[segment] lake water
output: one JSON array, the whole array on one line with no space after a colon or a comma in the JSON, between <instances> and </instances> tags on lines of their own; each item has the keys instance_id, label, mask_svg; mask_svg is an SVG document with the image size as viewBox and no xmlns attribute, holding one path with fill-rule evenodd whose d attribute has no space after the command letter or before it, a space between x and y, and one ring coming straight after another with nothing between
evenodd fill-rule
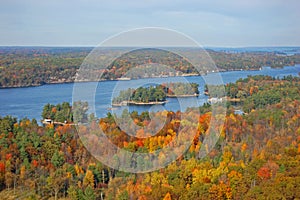
<instances>
[{"instance_id":1,"label":"lake water","mask_svg":"<svg viewBox=\"0 0 300 200\"><path fill-rule=\"evenodd\" d=\"M67 84L51 84L38 87L4 89L0 89L0 115L2 116L11 115L20 119L26 117L30 119L36 118L35 119L40 120L43 106L48 103L55 104L65 102L72 102L73 83ZM176 82L181 77L171 77L167 78L157 78L123 81L111 81L99 82L96 92L95 99L95 108L97 117L104 117L109 110L106 109L110 107L113 91L117 93L120 89L124 88L141 86L147 83L155 83L157 84L167 82ZM174 98L169 98L167 103L163 106L130 106L129 111L137 110L138 112L147 111L153 111L165 109L174 111L183 110L187 107L202 105L207 99L207 97L203 95L203 91L205 83L203 77L200 76L195 76L191 77L184 77L189 82L195 82L199 84L200 97L196 98L184 98L180 99ZM265 67L259 71L238 71L224 72L220 73L224 83L234 82L241 78L245 78L249 75L267 75L275 77L281 77L289 75L299 76L300 69L300 65L285 67L281 69L272 69L269 67ZM209 74L204 77L206 79L213 78L215 74ZM79 83L84 87L89 87L91 83ZM116 91L115 89L118 83L120 87ZM118 108L115 112L117 112L122 108Z\"/></svg>"}]
</instances>

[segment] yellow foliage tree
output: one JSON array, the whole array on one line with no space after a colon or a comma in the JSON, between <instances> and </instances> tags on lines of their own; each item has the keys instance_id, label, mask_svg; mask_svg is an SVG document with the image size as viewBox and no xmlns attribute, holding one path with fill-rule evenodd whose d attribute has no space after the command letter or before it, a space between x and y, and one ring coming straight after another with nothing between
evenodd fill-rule
<instances>
[{"instance_id":1,"label":"yellow foliage tree","mask_svg":"<svg viewBox=\"0 0 300 200\"><path fill-rule=\"evenodd\" d=\"M78 177L80 174L83 174L83 172L82 168L78 165L76 163L75 167L74 165L75 171Z\"/></svg>"},{"instance_id":2,"label":"yellow foliage tree","mask_svg":"<svg viewBox=\"0 0 300 200\"><path fill-rule=\"evenodd\" d=\"M169 192L165 195L165 196L163 200L171 200L171 196Z\"/></svg>"},{"instance_id":3,"label":"yellow foliage tree","mask_svg":"<svg viewBox=\"0 0 300 200\"><path fill-rule=\"evenodd\" d=\"M20 170L20 178L21 180L25 179L26 172L26 168L25 165L23 165Z\"/></svg>"},{"instance_id":4,"label":"yellow foliage tree","mask_svg":"<svg viewBox=\"0 0 300 200\"><path fill-rule=\"evenodd\" d=\"M94 175L91 170L87 170L86 173L86 174L83 180L83 185L84 187L91 186L93 189L94 187Z\"/></svg>"}]
</instances>

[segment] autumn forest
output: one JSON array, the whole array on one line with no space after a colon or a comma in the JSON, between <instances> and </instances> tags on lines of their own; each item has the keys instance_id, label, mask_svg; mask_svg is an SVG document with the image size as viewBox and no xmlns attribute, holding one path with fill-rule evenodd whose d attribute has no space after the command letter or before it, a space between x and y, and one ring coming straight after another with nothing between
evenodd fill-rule
<instances>
[{"instance_id":1,"label":"autumn forest","mask_svg":"<svg viewBox=\"0 0 300 200\"><path fill-rule=\"evenodd\" d=\"M185 113L166 111L154 113L157 117L166 116L166 124L155 136L138 138L128 135L118 127L112 114L108 113L105 118L98 119L86 113L86 104L81 102L75 106L65 103L54 105L46 104L41 114L45 118L66 122L64 125L47 124L42 126L34 119L18 119L8 116L0 118L0 199L66 199L79 200L108 199L117 200L135 199L139 200L204 199L300 199L300 78L290 76L280 79L267 76L251 76L236 82L225 85L225 95L230 98L239 99L238 103L229 101L225 105L227 109L223 126L218 127L219 137L213 148L209 150L205 156L199 157L199 152L205 148L205 139L211 133L210 121L215 117L212 111L222 105L205 104L199 108L200 116L196 115L195 109L188 109ZM181 130L187 135L191 133L195 135L191 144L184 154L164 168L148 173L130 173L108 167L93 157L86 148L78 135L78 131L86 135L95 134L95 130L101 128L107 137L116 145L131 152L146 152L150 153L171 144L180 130L180 126L185 127ZM148 111L142 113L132 112L127 114L141 127L149 125L150 119ZM73 123L76 117L90 122L90 128L83 125L76 127ZM137 159L135 163L130 164L142 168L146 167L147 163L142 163ZM233 111L238 107L244 110L245 114L237 114ZM159 154L159 162L163 162L167 157L163 154ZM148 135L141 129L135 134L140 135ZM188 120L197 117L196 123ZM187 116L185 120L181 120L183 116Z\"/></svg>"},{"instance_id":2,"label":"autumn forest","mask_svg":"<svg viewBox=\"0 0 300 200\"><path fill-rule=\"evenodd\" d=\"M92 50L94 48L88 47L0 47L0 88L20 87L37 86L52 83L65 83L74 82L76 74L82 63ZM201 72L197 71L191 64L181 57L169 51L164 51L156 49L142 49L125 54L114 61L107 69L103 71L102 80L115 80L126 75L130 75L131 79L145 78L145 70L140 71L137 68L133 74L126 74L129 70L137 65L148 65L154 63L160 63L172 67L178 75L187 74L204 74L213 70L209 65L201 67ZM299 54L289 55L280 53L259 51L249 52L226 52L207 49L207 51L214 62L219 71L246 70L258 70L264 66L270 66L274 68L281 68L284 66L293 66L300 63L300 58ZM170 75L169 70L165 71L161 69L153 72L153 67L148 70L149 75L146 77L153 76L150 74L161 75ZM199 49L184 49L189 54L199 53ZM92 74L96 73L93 70Z\"/></svg>"}]
</instances>

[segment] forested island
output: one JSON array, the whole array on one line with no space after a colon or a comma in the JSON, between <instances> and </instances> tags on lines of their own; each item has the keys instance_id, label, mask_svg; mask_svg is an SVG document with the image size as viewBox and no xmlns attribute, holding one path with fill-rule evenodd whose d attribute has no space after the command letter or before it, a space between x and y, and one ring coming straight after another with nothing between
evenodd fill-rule
<instances>
[{"instance_id":1,"label":"forested island","mask_svg":"<svg viewBox=\"0 0 300 200\"><path fill-rule=\"evenodd\" d=\"M76 73L85 58L93 48L85 47L0 47L0 88L15 87L37 86L45 84L74 82ZM199 72L189 63L181 57L171 52L154 49L141 49L143 50L134 51L124 55L115 60L106 70L101 71L103 75L101 80L116 80L123 77L129 69L142 64L145 68L149 67L149 73L145 74L145 70L136 69L134 74L129 74L132 79L166 76L180 76L206 74L214 70L206 66L201 67L202 70ZM300 63L300 54L294 54L290 55L285 53L278 53L276 49L274 52L254 51L249 52L245 51L241 52L221 51L206 49L220 71L243 70L258 70L264 66L279 67L288 66L292 66ZM176 71L172 72L167 70L157 71L151 69L151 65L158 62L172 68ZM196 49L183 49L188 53L195 53ZM86 78L83 77L81 81L91 81L90 77ZM90 74L100 73L98 68Z\"/></svg>"},{"instance_id":2,"label":"forested island","mask_svg":"<svg viewBox=\"0 0 300 200\"><path fill-rule=\"evenodd\" d=\"M185 134L196 133L193 142L187 151L174 162L162 169L144 174L131 174L107 167L94 158L84 146L75 127L67 124L62 126L50 124L45 126L39 126L35 119L17 119L9 116L0 118L0 199L59 199L63 200L130 199L144 199L148 200L167 199L283 199L299 199L300 177L300 84L300 78L291 76L280 79L276 79L266 76L253 76L245 79L241 79L234 83L226 85L226 93L233 98L238 97L242 99L241 104L247 115L235 114L233 105L229 104L225 118L224 126L220 127L220 136L215 146L205 157L200 159L197 155L204 146L205 139L210 133L210 123L212 116L212 105L206 104L199 108L201 113L196 126L192 126L189 120L197 116L193 109L182 112L163 111L153 114L157 116L167 116L166 124L157 134L150 137L138 138L123 132L118 126L112 114L108 113L106 118L97 119L92 116L86 118L91 122L89 127L81 126L81 131L90 136L93 141L97 138L95 130L100 127L112 143L131 152L151 152L165 147L175 139L181 125ZM69 109L74 110L73 106L66 103L55 105L46 105L42 115L57 120L72 120ZM150 118L148 112L141 113L134 112L130 114L136 124L141 125L141 129L137 131L139 135L146 135L142 128L149 123ZM140 161L137 157L133 157L134 162L129 163L143 169L147 164ZM99 146L90 145L91 149L106 148L107 143ZM162 152L158 158L160 162L164 162L165 156ZM183 116L187 116L185 120L181 120ZM83 116L86 116L83 109Z\"/></svg>"},{"instance_id":3,"label":"forested island","mask_svg":"<svg viewBox=\"0 0 300 200\"><path fill-rule=\"evenodd\" d=\"M199 85L195 83L186 83L176 82L174 83L164 83L159 85L146 87L140 87L136 89L130 88L129 89L120 91L120 93L117 97L113 98L112 104L113 106L132 105L153 105L157 104L160 105L166 103L166 97L192 97L200 95L198 89Z\"/></svg>"},{"instance_id":4,"label":"forested island","mask_svg":"<svg viewBox=\"0 0 300 200\"><path fill-rule=\"evenodd\" d=\"M164 104L166 101L166 94L164 89L161 84L156 86L142 87L135 89L130 88L126 90L120 91L120 92L119 96L114 98L112 102L113 107L114 106L130 105L145 105Z\"/></svg>"}]
</instances>

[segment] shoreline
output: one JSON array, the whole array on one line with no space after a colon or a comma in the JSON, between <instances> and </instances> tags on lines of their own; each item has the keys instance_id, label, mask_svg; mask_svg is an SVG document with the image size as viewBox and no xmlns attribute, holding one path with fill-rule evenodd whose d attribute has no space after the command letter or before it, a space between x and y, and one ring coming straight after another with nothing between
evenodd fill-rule
<instances>
[{"instance_id":1,"label":"shoreline","mask_svg":"<svg viewBox=\"0 0 300 200\"><path fill-rule=\"evenodd\" d=\"M124 81L122 80L118 80L118 78L116 79L104 79L97 81L90 80L64 81L59 81L47 82L38 84L26 85L7 86L0 86L0 90L3 89L10 89L21 88L38 87L46 85L58 84L62 84L81 83L95 82L116 81ZM260 68L256 68L244 70L239 69L233 70L235 69L226 69L228 70L221 69L220 68L218 72L207 72L204 74L200 74L196 75L195 73L188 74L184 74L179 76L167 76L167 78L172 77L182 77L195 76L199 76L199 77L214 73L222 73L238 71L259 71L263 68L262 67ZM285 66L281 68L276 68L269 66L262 66L265 67L270 67L273 69L281 69L285 67L295 67L300 64L294 64L296 65L289 66ZM161 77L144 77L146 78L131 79L125 81L136 80L151 78L163 78Z\"/></svg>"},{"instance_id":2,"label":"shoreline","mask_svg":"<svg viewBox=\"0 0 300 200\"><path fill-rule=\"evenodd\" d=\"M168 102L166 101L150 102L146 103L142 102L128 101L123 101L120 103L112 103L112 106L115 107L120 107L128 105L139 105L143 106L148 105L163 105Z\"/></svg>"},{"instance_id":3,"label":"shoreline","mask_svg":"<svg viewBox=\"0 0 300 200\"><path fill-rule=\"evenodd\" d=\"M180 98L193 97L197 97L200 95L198 94L188 94L186 95L166 95L166 97L171 98Z\"/></svg>"}]
</instances>

